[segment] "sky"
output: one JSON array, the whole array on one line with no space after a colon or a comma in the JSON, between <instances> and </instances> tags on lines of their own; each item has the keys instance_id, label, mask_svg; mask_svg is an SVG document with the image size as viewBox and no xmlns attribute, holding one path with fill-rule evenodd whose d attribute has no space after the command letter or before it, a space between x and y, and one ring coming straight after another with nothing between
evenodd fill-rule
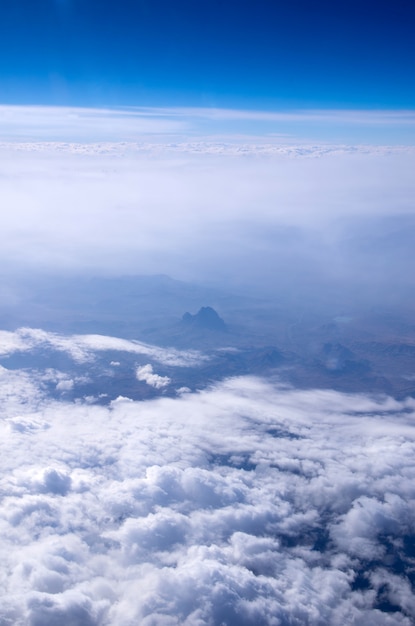
<instances>
[{"instance_id":1,"label":"sky","mask_svg":"<svg viewBox=\"0 0 415 626\"><path fill-rule=\"evenodd\" d=\"M366 293L404 291L409 286L413 224L415 117L415 44L413 34L415 11L413 2L307 2L212 2L124 0L120 3L72 0L5 0L0 6L0 142L2 223L0 258L8 269L101 273L166 273L182 279L266 289L275 275L287 283L322 285L332 282L366 284Z\"/></svg>"},{"instance_id":2,"label":"sky","mask_svg":"<svg viewBox=\"0 0 415 626\"><path fill-rule=\"evenodd\" d=\"M232 0L179 0L173 3L168 0L121 0L117 3L101 0L2 0L0 11L0 102L11 104L44 104L87 106L184 106L249 109L324 108L405 109L414 107L415 42L413 36L415 8L411 0L355 1L344 2L295 0L290 2L260 0L256 3Z\"/></svg>"},{"instance_id":3,"label":"sky","mask_svg":"<svg viewBox=\"0 0 415 626\"><path fill-rule=\"evenodd\" d=\"M336 392L329 389L296 389L280 383L277 377L231 377L194 391L174 387L176 369L207 367L209 353L156 346L114 336L54 334L47 328L15 328L8 312L26 308L24 284L36 290L38 274L75 277L166 274L176 279L220 288L227 295L258 296L291 312L294 323L313 308L338 321L383 311L388 344L381 354L412 353L415 267L415 5L412 0L246 1L228 0L0 0L0 303L9 331L0 329L0 624L19 626L274 626L410 626L415 620L413 549L415 533L414 399ZM147 400L95 395L97 379L125 371ZM389 320L401 325L397 340L388 327ZM59 280L51 282L59 304ZM408 367L407 382L412 385L414 372Z\"/></svg>"}]
</instances>

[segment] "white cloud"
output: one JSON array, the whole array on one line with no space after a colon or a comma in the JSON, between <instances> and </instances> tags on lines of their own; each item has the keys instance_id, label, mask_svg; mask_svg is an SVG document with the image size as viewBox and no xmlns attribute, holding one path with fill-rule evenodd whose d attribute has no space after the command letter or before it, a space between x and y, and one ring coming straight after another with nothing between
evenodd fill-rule
<instances>
[{"instance_id":1,"label":"white cloud","mask_svg":"<svg viewBox=\"0 0 415 626\"><path fill-rule=\"evenodd\" d=\"M73 389L74 385L74 381L70 379L66 379L68 380L62 380L57 383L56 388L59 391L69 391Z\"/></svg>"},{"instance_id":2,"label":"white cloud","mask_svg":"<svg viewBox=\"0 0 415 626\"><path fill-rule=\"evenodd\" d=\"M369 145L325 144L305 144L291 143L285 144L268 137L266 141L255 138L250 141L243 137L236 141L228 137L221 141L214 138L210 140L191 141L187 138L174 143L125 142L74 143L44 142L0 143L0 151L11 153L43 153L47 155L75 155L87 157L101 157L103 165L109 161L111 157L124 158L139 158L144 156L156 159L164 156L168 158L191 155L225 157L273 157L279 160L286 158L291 159L318 159L323 157L360 156L386 156L401 155L413 158L415 150L413 146L401 145Z\"/></svg>"},{"instance_id":3,"label":"white cloud","mask_svg":"<svg viewBox=\"0 0 415 626\"><path fill-rule=\"evenodd\" d=\"M153 368L151 364L147 364L137 368L136 373L137 380L145 382L149 385L157 389L163 388L169 385L171 381L170 377L165 376L161 376L153 372Z\"/></svg>"},{"instance_id":4,"label":"white cloud","mask_svg":"<svg viewBox=\"0 0 415 626\"><path fill-rule=\"evenodd\" d=\"M23 625L58 624L124 625L143 624L305 624L316 625L361 624L411 626L415 617L409 574L412 565L403 543L415 535L414 399L402 401L325 391L300 391L274 386L254 378L235 378L198 393L138 403L124 398L108 407L39 400L35 393L25 404L18 387L28 385L28 374L14 372L16 401L4 403L4 418L0 425L0 467L2 503L0 514L2 574L0 585L5 601L1 603L0 622ZM400 608L388 613L377 609L376 597ZM355 585L356 576L366 579L367 587Z\"/></svg>"},{"instance_id":5,"label":"white cloud","mask_svg":"<svg viewBox=\"0 0 415 626\"><path fill-rule=\"evenodd\" d=\"M137 108L130 110L137 115L149 115L184 118L220 119L229 121L240 120L267 121L275 122L280 121L286 122L293 121L310 121L323 120L327 122L332 121L367 124L383 124L387 123L396 124L415 124L415 110L386 110L382 109L376 110L342 109L305 109L274 111L246 110L215 108L184 108Z\"/></svg>"},{"instance_id":6,"label":"white cloud","mask_svg":"<svg viewBox=\"0 0 415 626\"><path fill-rule=\"evenodd\" d=\"M6 416L20 412L25 413L29 411L39 403L43 399L44 394L37 383L29 373L21 372L17 372L0 366L0 382L1 386L0 403L0 414Z\"/></svg>"},{"instance_id":7,"label":"white cloud","mask_svg":"<svg viewBox=\"0 0 415 626\"><path fill-rule=\"evenodd\" d=\"M37 141L61 141L64 150L70 142L107 142L113 140L124 142L135 140L147 141L151 139L161 142L163 137L168 137L171 144L189 137L198 139L232 133L235 140L253 131L272 138L279 134L300 141L316 128L321 132L324 127L328 128L334 136L350 137L350 132L358 128L367 130L375 126L382 137L387 127L400 128L412 133L415 123L415 112L411 110L308 109L263 111L259 110L237 110L233 109L178 107L174 108L134 107L119 109L105 109L33 106L16 106L0 105L0 128L2 136L14 142ZM339 133L342 125L347 125L347 132ZM316 143L315 135L312 141Z\"/></svg>"},{"instance_id":8,"label":"white cloud","mask_svg":"<svg viewBox=\"0 0 415 626\"><path fill-rule=\"evenodd\" d=\"M0 191L0 204L7 207L0 235L0 259L11 268L32 272L36 270L121 274L165 273L184 279L216 281L232 288L239 283L261 286L265 290L276 281L296 284L304 274L308 285L315 277L324 279L335 273L337 284L348 276L368 283L379 277L385 289L398 284L397 277L407 276L399 254L391 254L384 260L382 242L392 235L390 226L379 219L393 215L395 228L410 232L402 218L414 219L412 199L415 191L413 179L414 153L406 151L357 150L308 147L284 149L249 144L247 151L241 146L202 146L199 151L188 143L178 148L161 147L158 152L133 152L122 155L84 154L58 153L48 150L43 154L33 153L0 152L3 179ZM350 243L367 240L372 243L359 251L349 250ZM302 158L314 154L323 158ZM248 158L238 158L241 150Z\"/></svg>"},{"instance_id":9,"label":"white cloud","mask_svg":"<svg viewBox=\"0 0 415 626\"><path fill-rule=\"evenodd\" d=\"M106 396L89 395L75 403L53 401L45 395L48 383L64 393L87 379L54 371L32 371L0 369L0 532L1 536L0 623L21 626L115 626L305 624L312 626L410 626L415 621L410 547L415 536L414 400L342 394L325 390L291 390L248 377L232 379L195 394L182 386L176 396L138 403L122 395L105 407L94 403ZM104 111L0 107L0 129L7 130L0 152L1 175L0 204L5 208L0 235L0 254L3 265L15 268L121 273L166 272L180 277L213 280L234 286L239 279L279 295L309 284L311 297L318 300L317 277L322 279L325 303L329 293L323 280L333 279L338 290L349 277L353 286L366 295L379 280L381 302L406 277L403 292L409 292L414 212L414 148L399 146L398 136L410 137L414 127L414 112L304 111L295 114L206 110L156 110ZM136 341L98 335L62 335L35 329L0 332L1 356L52 349L70 356L76 364L88 363L97 352L130 353L148 364L137 368L137 377L160 390L171 381L153 370L153 362L169 367L197 366L206 358L198 352L157 347ZM372 133L373 142L325 144L323 137L346 123L348 134ZM10 287L1 288L7 305L14 306L19 299ZM321 135L316 143L307 134L313 125ZM281 128L290 135L281 144Z\"/></svg>"},{"instance_id":10,"label":"white cloud","mask_svg":"<svg viewBox=\"0 0 415 626\"><path fill-rule=\"evenodd\" d=\"M173 366L196 366L208 358L195 350L177 350L173 348L163 348L138 341L100 335L73 335L67 336L38 329L26 328L21 328L15 331L0 331L0 355L6 356L19 352L29 352L39 348L49 348L68 353L77 363L83 363L94 358L94 353L104 351L117 351L146 356L166 365ZM114 366L119 362L112 362Z\"/></svg>"},{"instance_id":11,"label":"white cloud","mask_svg":"<svg viewBox=\"0 0 415 626\"><path fill-rule=\"evenodd\" d=\"M0 126L3 136L15 142L23 141L29 137L33 140L46 141L52 137L58 137L66 142L78 139L82 141L90 141L94 139L100 141L111 138L121 141L131 141L131 137L136 138L161 135L175 135L186 130L187 124L182 120L173 119L168 115L159 115L150 109L136 112L129 110L96 109L61 107L33 106L14 106L0 105Z\"/></svg>"},{"instance_id":12,"label":"white cloud","mask_svg":"<svg viewBox=\"0 0 415 626\"><path fill-rule=\"evenodd\" d=\"M112 273L166 273L180 278L226 282L229 287L244 278L251 284L271 282L270 267L279 278L287 273L292 283L298 270L323 276L334 272L340 281L347 271L353 276L373 278L382 259L380 242L376 248L364 245L365 259L347 249L347 243L369 237L381 227L380 240L391 235L389 226L379 226L378 216L392 216L398 226L403 215L413 217L415 148L378 136L379 130L405 127L406 145L413 128L413 112L310 111L293 113L272 113L239 111L151 109L115 111L0 107L0 126L17 135L0 146L1 185L0 204L9 208L3 217L0 238L0 260L9 267L34 270ZM333 123L343 127L346 117L348 137L352 128L371 127L375 139L328 141ZM278 126L290 123L322 128L320 139L294 136L280 140ZM399 264L395 254L383 262L397 269L386 287L396 285L396 276L408 275ZM18 131L24 128L35 137L19 135ZM59 138L59 129L66 137L52 142L50 134ZM111 128L111 137L104 136L107 128ZM239 120L248 127L239 128Z\"/></svg>"}]
</instances>

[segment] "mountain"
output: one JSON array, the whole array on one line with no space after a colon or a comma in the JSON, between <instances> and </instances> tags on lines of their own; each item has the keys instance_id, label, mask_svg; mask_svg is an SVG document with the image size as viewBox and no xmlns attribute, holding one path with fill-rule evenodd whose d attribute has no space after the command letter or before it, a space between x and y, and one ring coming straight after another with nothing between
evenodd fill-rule
<instances>
[{"instance_id":1,"label":"mountain","mask_svg":"<svg viewBox=\"0 0 415 626\"><path fill-rule=\"evenodd\" d=\"M176 280L163 276L95 277L51 277L0 279L0 330L13 332L21 326L66 336L88 334L110 336L170 349L201 352L207 358L197 367L172 368L165 362L162 367L148 356L139 358L135 352L121 355L101 352L93 357L98 370L92 375L90 362L83 368L60 350L49 351L48 342L34 352L27 349L9 354L4 346L0 353L0 365L7 368L37 368L40 362L48 369L60 370L72 380L82 380L82 394L113 400L119 394L134 398L171 394L177 388L199 389L215 380L241 375L278 376L279 380L299 388L327 388L350 392L365 391L387 393L396 397L415 396L414 358L415 354L415 309L402 306L368 308L355 302L350 308L333 304L330 309L321 311L311 308L308 300L296 306L282 298L279 302L262 300ZM137 380L135 369L152 364L155 374L172 379L172 386L157 388ZM66 398L78 398L78 384L64 392ZM118 366L107 366L111 361L120 362Z\"/></svg>"},{"instance_id":2,"label":"mountain","mask_svg":"<svg viewBox=\"0 0 415 626\"><path fill-rule=\"evenodd\" d=\"M212 331L226 332L227 328L224 321L211 306L201 307L197 314L193 315L187 312L183 315L182 320L183 324L189 327L194 328Z\"/></svg>"}]
</instances>

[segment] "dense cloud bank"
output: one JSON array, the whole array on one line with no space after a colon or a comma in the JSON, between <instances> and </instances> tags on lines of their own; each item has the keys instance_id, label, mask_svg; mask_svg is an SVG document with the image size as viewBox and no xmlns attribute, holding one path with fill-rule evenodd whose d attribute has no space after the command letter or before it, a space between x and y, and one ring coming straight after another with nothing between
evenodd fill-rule
<instances>
[{"instance_id":1,"label":"dense cloud bank","mask_svg":"<svg viewBox=\"0 0 415 626\"><path fill-rule=\"evenodd\" d=\"M76 626L269 625L412 625L415 619L415 601L412 590L415 488L415 402L323 391L297 391L248 377L232 379L199 393L184 393L180 398L138 402L121 397L108 407L58 402L43 398L31 373L1 369L2 413L0 443L2 505L0 521L2 563L0 624L19 626Z\"/></svg>"},{"instance_id":2,"label":"dense cloud bank","mask_svg":"<svg viewBox=\"0 0 415 626\"><path fill-rule=\"evenodd\" d=\"M164 273L181 279L213 283L230 291L239 285L245 293L249 290L284 298L291 289L298 292L311 285L314 300L321 298L329 286L345 291L376 292L377 300L384 300L385 290L405 297L413 283L408 267L414 255L414 147L391 144L312 141L276 135L272 115L266 131L262 126L242 132L229 125L229 118L251 120L244 112L185 111L111 112L0 107L0 128L8 129L0 146L0 204L5 207L0 234L0 258L4 266L23 273L44 272L115 275ZM375 116L374 128L395 127L398 118L413 126L413 114ZM194 129L194 122L212 117L223 122L222 132L209 133L206 127ZM372 115L365 114L359 124L368 125ZM104 136L108 128L112 137Z\"/></svg>"}]
</instances>

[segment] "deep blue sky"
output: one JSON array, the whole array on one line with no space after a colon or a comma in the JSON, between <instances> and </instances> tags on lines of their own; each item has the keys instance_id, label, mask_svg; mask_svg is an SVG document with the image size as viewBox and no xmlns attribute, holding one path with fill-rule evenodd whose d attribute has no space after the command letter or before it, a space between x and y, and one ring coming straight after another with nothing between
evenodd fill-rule
<instances>
[{"instance_id":1,"label":"deep blue sky","mask_svg":"<svg viewBox=\"0 0 415 626\"><path fill-rule=\"evenodd\" d=\"M411 0L332 0L328 1L294 0L259 0L248 2L237 0L78 0L0 0L0 103L29 103L85 105L181 105L256 108L325 107L414 108L415 102L415 2Z\"/></svg>"}]
</instances>

